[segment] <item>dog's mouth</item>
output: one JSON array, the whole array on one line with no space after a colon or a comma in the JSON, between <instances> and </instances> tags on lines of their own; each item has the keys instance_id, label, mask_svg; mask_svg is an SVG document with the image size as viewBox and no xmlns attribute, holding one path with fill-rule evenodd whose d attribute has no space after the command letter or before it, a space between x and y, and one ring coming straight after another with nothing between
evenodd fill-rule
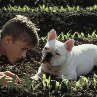
<instances>
[{"instance_id":1,"label":"dog's mouth","mask_svg":"<svg viewBox=\"0 0 97 97\"><path fill-rule=\"evenodd\" d=\"M43 65L43 68L42 68L44 72L51 74L51 75L58 76L58 75L60 71L63 67L59 66L54 66L49 62L51 61L44 61L42 65Z\"/></svg>"},{"instance_id":2,"label":"dog's mouth","mask_svg":"<svg viewBox=\"0 0 97 97\"><path fill-rule=\"evenodd\" d=\"M50 61L53 55L51 52L47 52L45 56L44 55L41 61L41 63L42 63L46 62L50 64Z\"/></svg>"},{"instance_id":3,"label":"dog's mouth","mask_svg":"<svg viewBox=\"0 0 97 97\"><path fill-rule=\"evenodd\" d=\"M60 65L57 65L57 66L51 63L51 62L53 55L51 52L47 52L45 56L44 54L41 61L41 63L46 64L48 64L52 67L60 67Z\"/></svg>"},{"instance_id":4,"label":"dog's mouth","mask_svg":"<svg viewBox=\"0 0 97 97\"><path fill-rule=\"evenodd\" d=\"M51 52L47 52L46 55L43 55L41 62L42 63L46 65L48 65L46 66L52 68L53 66L51 63L51 59L53 55Z\"/></svg>"}]
</instances>

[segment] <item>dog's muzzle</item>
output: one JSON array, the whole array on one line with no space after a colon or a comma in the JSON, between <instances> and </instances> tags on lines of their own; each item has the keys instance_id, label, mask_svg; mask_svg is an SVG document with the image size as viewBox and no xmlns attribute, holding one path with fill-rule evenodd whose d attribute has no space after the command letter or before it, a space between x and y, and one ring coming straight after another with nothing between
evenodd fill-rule
<instances>
[{"instance_id":1,"label":"dog's muzzle","mask_svg":"<svg viewBox=\"0 0 97 97\"><path fill-rule=\"evenodd\" d=\"M49 63L53 55L51 52L47 52L45 58L43 58L41 62L44 63L44 62L48 62Z\"/></svg>"}]
</instances>

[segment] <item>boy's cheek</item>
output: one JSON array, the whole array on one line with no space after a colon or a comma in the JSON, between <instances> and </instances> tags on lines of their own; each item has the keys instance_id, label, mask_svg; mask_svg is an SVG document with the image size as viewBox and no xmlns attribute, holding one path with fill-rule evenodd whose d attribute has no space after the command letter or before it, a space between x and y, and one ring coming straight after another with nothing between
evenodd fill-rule
<instances>
[{"instance_id":1,"label":"boy's cheek","mask_svg":"<svg viewBox=\"0 0 97 97\"><path fill-rule=\"evenodd\" d=\"M22 53L20 52L16 52L18 53L9 53L7 54L8 60L12 63L18 60L26 57L26 52Z\"/></svg>"},{"instance_id":2,"label":"boy's cheek","mask_svg":"<svg viewBox=\"0 0 97 97\"><path fill-rule=\"evenodd\" d=\"M10 58L8 58L11 63L14 63L16 61Z\"/></svg>"},{"instance_id":3,"label":"boy's cheek","mask_svg":"<svg viewBox=\"0 0 97 97\"><path fill-rule=\"evenodd\" d=\"M17 59L17 58L10 56L8 56L9 61L12 63L14 63Z\"/></svg>"}]
</instances>

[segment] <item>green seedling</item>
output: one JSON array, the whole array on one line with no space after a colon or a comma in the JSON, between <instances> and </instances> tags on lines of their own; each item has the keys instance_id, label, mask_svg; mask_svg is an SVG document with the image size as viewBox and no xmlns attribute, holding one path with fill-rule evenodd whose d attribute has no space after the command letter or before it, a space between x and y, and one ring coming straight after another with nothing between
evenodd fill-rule
<instances>
[{"instance_id":1,"label":"green seedling","mask_svg":"<svg viewBox=\"0 0 97 97\"><path fill-rule=\"evenodd\" d=\"M90 37L94 38L97 38L96 30L92 32L92 36Z\"/></svg>"},{"instance_id":2,"label":"green seedling","mask_svg":"<svg viewBox=\"0 0 97 97\"><path fill-rule=\"evenodd\" d=\"M97 86L97 76L94 72L93 79L93 80L92 84L95 90Z\"/></svg>"},{"instance_id":3,"label":"green seedling","mask_svg":"<svg viewBox=\"0 0 97 97\"><path fill-rule=\"evenodd\" d=\"M56 81L55 88L55 90L60 90L61 89L61 85L60 82Z\"/></svg>"},{"instance_id":4,"label":"green seedling","mask_svg":"<svg viewBox=\"0 0 97 97\"><path fill-rule=\"evenodd\" d=\"M62 5L59 10L61 12L65 11L64 7Z\"/></svg>"},{"instance_id":5,"label":"green seedling","mask_svg":"<svg viewBox=\"0 0 97 97\"><path fill-rule=\"evenodd\" d=\"M64 33L62 31L61 33L58 37L58 39L62 41L63 39L64 41Z\"/></svg>"},{"instance_id":6,"label":"green seedling","mask_svg":"<svg viewBox=\"0 0 97 97\"><path fill-rule=\"evenodd\" d=\"M0 79L0 85L2 85L2 82L5 80L6 76L5 76L1 78Z\"/></svg>"},{"instance_id":7,"label":"green seedling","mask_svg":"<svg viewBox=\"0 0 97 97\"><path fill-rule=\"evenodd\" d=\"M69 82L69 80L67 79L62 79L62 83L64 83L68 88Z\"/></svg>"},{"instance_id":8,"label":"green seedling","mask_svg":"<svg viewBox=\"0 0 97 97\"><path fill-rule=\"evenodd\" d=\"M85 36L83 32L79 33L77 33L79 39L83 39Z\"/></svg>"},{"instance_id":9,"label":"green seedling","mask_svg":"<svg viewBox=\"0 0 97 97\"><path fill-rule=\"evenodd\" d=\"M76 9L78 11L80 11L80 6L77 6Z\"/></svg>"},{"instance_id":10,"label":"green seedling","mask_svg":"<svg viewBox=\"0 0 97 97\"><path fill-rule=\"evenodd\" d=\"M70 30L65 36L64 34L64 37L66 40L70 38L71 36Z\"/></svg>"},{"instance_id":11,"label":"green seedling","mask_svg":"<svg viewBox=\"0 0 97 97\"><path fill-rule=\"evenodd\" d=\"M11 89L12 90L15 86L16 75L14 75L12 81L8 83L7 87L8 85L8 89Z\"/></svg>"},{"instance_id":12,"label":"green seedling","mask_svg":"<svg viewBox=\"0 0 97 97\"><path fill-rule=\"evenodd\" d=\"M89 84L89 81L86 77L82 76L81 77L76 83L75 86L76 91L77 90L81 90L85 88L88 88Z\"/></svg>"},{"instance_id":13,"label":"green seedling","mask_svg":"<svg viewBox=\"0 0 97 97\"><path fill-rule=\"evenodd\" d=\"M47 89L45 88L50 88L51 77L49 75L49 78L47 79L45 74L43 74L42 81L44 88Z\"/></svg>"}]
</instances>

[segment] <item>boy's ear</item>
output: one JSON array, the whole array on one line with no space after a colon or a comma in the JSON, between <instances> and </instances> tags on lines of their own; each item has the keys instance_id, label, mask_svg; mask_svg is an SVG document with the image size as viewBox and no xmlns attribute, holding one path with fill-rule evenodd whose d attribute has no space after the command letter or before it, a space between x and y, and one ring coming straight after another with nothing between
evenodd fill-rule
<instances>
[{"instance_id":1,"label":"boy's ear","mask_svg":"<svg viewBox=\"0 0 97 97\"><path fill-rule=\"evenodd\" d=\"M70 39L66 41L65 44L66 49L70 52L72 49L74 45L74 39Z\"/></svg>"},{"instance_id":2,"label":"boy's ear","mask_svg":"<svg viewBox=\"0 0 97 97\"><path fill-rule=\"evenodd\" d=\"M48 34L48 40L52 40L56 39L57 35L55 30L53 28Z\"/></svg>"},{"instance_id":3,"label":"boy's ear","mask_svg":"<svg viewBox=\"0 0 97 97\"><path fill-rule=\"evenodd\" d=\"M12 42L12 37L10 36L6 36L5 35L4 40L7 45L8 43Z\"/></svg>"}]
</instances>

